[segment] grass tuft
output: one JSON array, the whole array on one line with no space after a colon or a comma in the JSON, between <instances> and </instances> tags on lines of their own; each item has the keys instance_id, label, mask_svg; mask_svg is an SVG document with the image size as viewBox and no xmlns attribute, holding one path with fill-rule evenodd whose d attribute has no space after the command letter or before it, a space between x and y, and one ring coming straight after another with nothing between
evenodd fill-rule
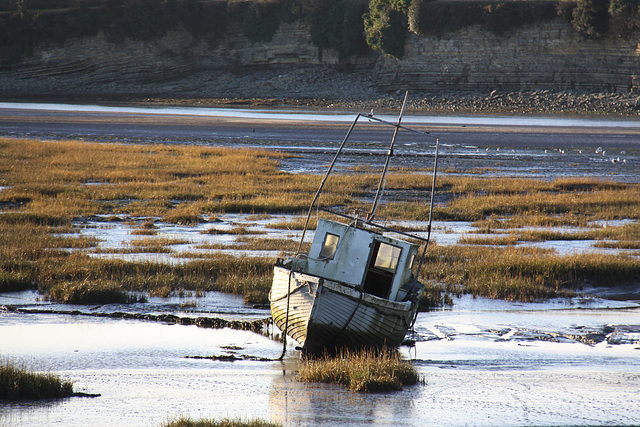
<instances>
[{"instance_id":1,"label":"grass tuft","mask_svg":"<svg viewBox=\"0 0 640 427\"><path fill-rule=\"evenodd\" d=\"M256 419L254 420L228 419L216 420L207 419L193 420L188 417L182 417L175 419L161 425L161 427L280 427L282 424L278 424Z\"/></svg>"},{"instance_id":2,"label":"grass tuft","mask_svg":"<svg viewBox=\"0 0 640 427\"><path fill-rule=\"evenodd\" d=\"M299 375L301 380L307 382L335 383L346 387L353 391L366 392L377 392L397 390L401 390L403 386L416 384L419 378L416 370L409 362L402 360L397 352L385 349L379 351L368 349L357 351L350 351L346 350L336 357L326 356L320 359L308 359L303 362Z\"/></svg>"},{"instance_id":3,"label":"grass tuft","mask_svg":"<svg viewBox=\"0 0 640 427\"><path fill-rule=\"evenodd\" d=\"M144 302L146 298L141 298L124 291L118 283L81 281L80 283L64 282L56 285L49 289L49 298L54 301L69 304L99 304Z\"/></svg>"},{"instance_id":4,"label":"grass tuft","mask_svg":"<svg viewBox=\"0 0 640 427\"><path fill-rule=\"evenodd\" d=\"M56 375L49 373L37 373L23 367L19 367L9 361L0 361L0 400L32 400L56 398L67 397L73 395L73 387L71 382L63 381Z\"/></svg>"}]
</instances>

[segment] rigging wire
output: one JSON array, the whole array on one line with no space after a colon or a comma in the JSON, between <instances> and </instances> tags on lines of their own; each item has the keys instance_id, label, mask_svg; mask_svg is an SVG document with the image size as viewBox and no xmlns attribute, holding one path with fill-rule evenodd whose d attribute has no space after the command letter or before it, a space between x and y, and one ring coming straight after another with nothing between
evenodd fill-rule
<instances>
[{"instance_id":1,"label":"rigging wire","mask_svg":"<svg viewBox=\"0 0 640 427\"><path fill-rule=\"evenodd\" d=\"M371 211L367 217L367 222L373 221L381 197L385 187L390 161L393 155L393 151L397 135L400 128L400 125L405 108L408 96L408 91L407 91L404 98L397 122L394 126L394 132L390 143L381 178Z\"/></svg>"}]
</instances>

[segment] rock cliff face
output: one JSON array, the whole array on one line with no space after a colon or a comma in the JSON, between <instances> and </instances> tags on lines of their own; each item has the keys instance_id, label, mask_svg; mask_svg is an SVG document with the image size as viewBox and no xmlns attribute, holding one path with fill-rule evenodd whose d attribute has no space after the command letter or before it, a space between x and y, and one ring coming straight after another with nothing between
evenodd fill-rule
<instances>
[{"instance_id":1,"label":"rock cliff face","mask_svg":"<svg viewBox=\"0 0 640 427\"><path fill-rule=\"evenodd\" d=\"M286 97L303 95L342 98L364 93L382 93L408 89L414 92L434 93L444 91L534 90L539 89L625 92L638 89L640 70L640 48L634 42L585 40L561 19L524 27L500 37L474 26L439 38L411 35L407 41L405 58L400 60L374 53L343 63L332 50L320 52L311 41L308 28L304 23L283 24L270 43L253 43L246 39L239 28L229 28L224 39L213 46L195 39L187 31L174 30L154 42L130 41L112 44L101 34L92 38L66 40L65 46L42 46L20 63L0 70L0 96L51 94L143 93L150 94L169 90L176 94L186 94L209 97L234 96Z\"/></svg>"},{"instance_id":2,"label":"rock cliff face","mask_svg":"<svg viewBox=\"0 0 640 427\"><path fill-rule=\"evenodd\" d=\"M524 27L508 35L500 36L472 27L440 38L411 36L408 40L405 57L401 62L388 57L381 57L376 65L377 79L381 90L393 90L403 86L409 86L422 91L461 90L478 90L483 91L495 89L509 91L541 89L624 92L637 89L637 77L640 72L640 51L636 42L586 40L567 23L560 19Z\"/></svg>"}]
</instances>

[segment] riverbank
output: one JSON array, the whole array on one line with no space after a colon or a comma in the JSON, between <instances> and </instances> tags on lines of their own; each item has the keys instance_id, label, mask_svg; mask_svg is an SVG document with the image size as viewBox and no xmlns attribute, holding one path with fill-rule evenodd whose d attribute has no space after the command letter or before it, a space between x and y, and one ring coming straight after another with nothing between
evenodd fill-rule
<instances>
[{"instance_id":1,"label":"riverbank","mask_svg":"<svg viewBox=\"0 0 640 427\"><path fill-rule=\"evenodd\" d=\"M145 84L127 83L97 83L92 81L62 77L42 77L38 81L15 79L0 76L0 101L99 103L158 106L236 107L269 108L300 108L369 111L373 109L377 112L392 111L397 112L401 104L404 92L386 93L375 90L376 84L370 72L365 71L341 72L325 66L317 69L265 70L242 74L227 72L203 72L179 79ZM640 113L640 94L629 92L623 93L537 90L512 92L497 89L486 92L456 92L420 93L407 86L409 92L408 111L417 113L444 114L452 113L576 115L637 117Z\"/></svg>"}]
</instances>

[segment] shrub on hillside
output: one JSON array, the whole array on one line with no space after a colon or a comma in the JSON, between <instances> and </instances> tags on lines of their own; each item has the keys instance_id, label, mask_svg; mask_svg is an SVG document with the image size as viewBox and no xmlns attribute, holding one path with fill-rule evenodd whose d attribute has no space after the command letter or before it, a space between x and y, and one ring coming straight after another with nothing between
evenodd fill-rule
<instances>
[{"instance_id":1,"label":"shrub on hillside","mask_svg":"<svg viewBox=\"0 0 640 427\"><path fill-rule=\"evenodd\" d=\"M575 29L581 33L592 38L602 38L607 34L609 22L609 0L578 0L576 7L573 11L573 17L572 24Z\"/></svg>"},{"instance_id":2,"label":"shrub on hillside","mask_svg":"<svg viewBox=\"0 0 640 427\"><path fill-rule=\"evenodd\" d=\"M414 0L409 10L409 22L412 31L418 34L440 36L447 33L455 32L474 25L478 25L496 34L503 34L519 27L554 18L557 14L555 2L499 2L459 1L452 2L446 1L430 1Z\"/></svg>"},{"instance_id":3,"label":"shrub on hillside","mask_svg":"<svg viewBox=\"0 0 640 427\"><path fill-rule=\"evenodd\" d=\"M340 0L327 0L322 6L314 3L314 10L309 17L311 41L321 50L328 48L336 49L340 59L345 59L349 57L363 53L368 49L364 35L364 29L362 16L366 9L366 4L360 1Z\"/></svg>"},{"instance_id":4,"label":"shrub on hillside","mask_svg":"<svg viewBox=\"0 0 640 427\"><path fill-rule=\"evenodd\" d=\"M280 4L276 2L259 1L251 4L247 7L243 13L242 27L244 35L252 42L266 42L271 41L279 27L280 23Z\"/></svg>"},{"instance_id":5,"label":"shrub on hillside","mask_svg":"<svg viewBox=\"0 0 640 427\"><path fill-rule=\"evenodd\" d=\"M640 27L640 0L611 0L609 7L609 16L610 14L609 27L610 31L615 37L627 38L632 36Z\"/></svg>"},{"instance_id":6,"label":"shrub on hillside","mask_svg":"<svg viewBox=\"0 0 640 427\"><path fill-rule=\"evenodd\" d=\"M403 59L405 41L408 30L408 16L410 0L371 0L369 7L369 11L363 16L365 33L367 44L371 47L399 59Z\"/></svg>"}]
</instances>

